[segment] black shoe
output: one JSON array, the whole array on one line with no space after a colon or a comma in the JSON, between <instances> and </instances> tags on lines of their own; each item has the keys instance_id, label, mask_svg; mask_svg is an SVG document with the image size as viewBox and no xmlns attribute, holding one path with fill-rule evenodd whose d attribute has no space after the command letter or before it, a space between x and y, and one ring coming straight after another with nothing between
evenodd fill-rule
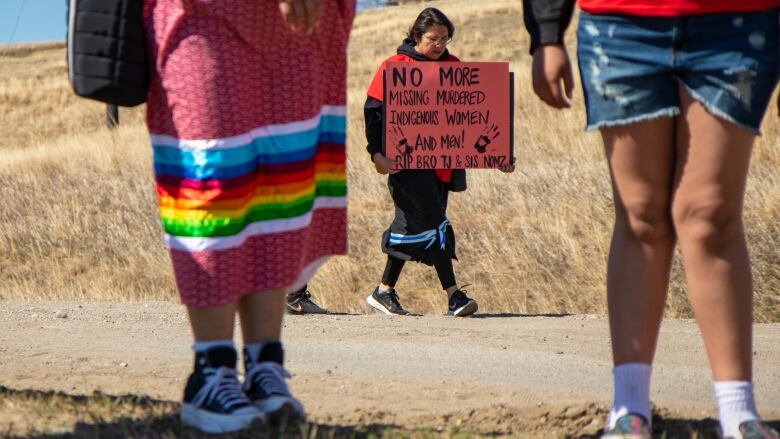
<instances>
[{"instance_id":1,"label":"black shoe","mask_svg":"<svg viewBox=\"0 0 780 439\"><path fill-rule=\"evenodd\" d=\"M458 289L452 295L449 300L448 316L463 317L474 314L478 309L478 305L476 301L468 297L464 290Z\"/></svg>"},{"instance_id":2,"label":"black shoe","mask_svg":"<svg viewBox=\"0 0 780 439\"><path fill-rule=\"evenodd\" d=\"M204 352L196 353L194 372L190 376L186 386L180 415L182 423L207 433L227 433L244 429L255 421L264 421L264 416L250 401L242 391L237 376L236 368L237 354L234 348L227 347L216 347Z\"/></svg>"},{"instance_id":3,"label":"black shoe","mask_svg":"<svg viewBox=\"0 0 780 439\"><path fill-rule=\"evenodd\" d=\"M313 301L310 293L306 287L302 289L288 294L286 308L289 314L303 315L304 314L326 314L327 310Z\"/></svg>"},{"instance_id":4,"label":"black shoe","mask_svg":"<svg viewBox=\"0 0 780 439\"><path fill-rule=\"evenodd\" d=\"M381 312L388 315L407 315L410 313L401 306L397 292L393 289L386 292L380 292L378 285L372 293L366 299L369 305Z\"/></svg>"},{"instance_id":5,"label":"black shoe","mask_svg":"<svg viewBox=\"0 0 780 439\"><path fill-rule=\"evenodd\" d=\"M286 379L290 378L290 374L283 367L284 352L280 343L273 342L264 344L257 359L250 358L249 352L244 348L245 370L245 380L243 389L247 396L258 409L272 422L280 422L301 421L305 420L305 414L303 406L300 401L293 397L286 383Z\"/></svg>"}]
</instances>

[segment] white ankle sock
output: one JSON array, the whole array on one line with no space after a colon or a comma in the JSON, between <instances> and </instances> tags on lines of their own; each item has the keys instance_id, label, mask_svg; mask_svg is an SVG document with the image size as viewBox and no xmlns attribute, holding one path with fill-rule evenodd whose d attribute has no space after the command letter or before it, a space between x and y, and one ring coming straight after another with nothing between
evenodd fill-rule
<instances>
[{"instance_id":1,"label":"white ankle sock","mask_svg":"<svg viewBox=\"0 0 780 439\"><path fill-rule=\"evenodd\" d=\"M234 341L230 340L213 340L209 341L195 341L192 346L193 350L196 352L204 352L212 348L217 347L227 347L235 349Z\"/></svg>"},{"instance_id":2,"label":"white ankle sock","mask_svg":"<svg viewBox=\"0 0 780 439\"><path fill-rule=\"evenodd\" d=\"M638 363L628 363L613 367L614 393L614 400L613 407L609 414L608 427L610 429L614 428L618 419L630 413L641 415L647 420L649 427L652 419L649 395L650 382L652 366L650 364Z\"/></svg>"},{"instance_id":3,"label":"white ankle sock","mask_svg":"<svg viewBox=\"0 0 780 439\"><path fill-rule=\"evenodd\" d=\"M271 341L246 344L245 343L244 347L249 354L250 358L249 357L250 363L255 363L259 357L261 351L264 345L273 341L272 339Z\"/></svg>"},{"instance_id":4,"label":"white ankle sock","mask_svg":"<svg viewBox=\"0 0 780 439\"><path fill-rule=\"evenodd\" d=\"M714 384L715 395L719 411L719 416L723 437L736 437L738 430L740 424L747 421L759 419L755 402L752 383L747 381L716 381Z\"/></svg>"}]
</instances>

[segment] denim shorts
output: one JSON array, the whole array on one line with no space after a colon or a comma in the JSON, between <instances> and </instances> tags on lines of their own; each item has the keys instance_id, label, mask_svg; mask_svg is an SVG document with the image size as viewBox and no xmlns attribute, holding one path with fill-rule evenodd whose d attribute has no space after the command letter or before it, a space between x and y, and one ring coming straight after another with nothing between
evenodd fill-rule
<instances>
[{"instance_id":1,"label":"denim shorts","mask_svg":"<svg viewBox=\"0 0 780 439\"><path fill-rule=\"evenodd\" d=\"M709 14L683 17L643 17L619 15L594 15L581 12L578 30L578 57L587 110L587 130L593 130L605 127L623 125L664 116L677 116L680 112L679 83L712 114L731 122L753 133L757 133L778 77L778 10L761 12Z\"/></svg>"}]
</instances>

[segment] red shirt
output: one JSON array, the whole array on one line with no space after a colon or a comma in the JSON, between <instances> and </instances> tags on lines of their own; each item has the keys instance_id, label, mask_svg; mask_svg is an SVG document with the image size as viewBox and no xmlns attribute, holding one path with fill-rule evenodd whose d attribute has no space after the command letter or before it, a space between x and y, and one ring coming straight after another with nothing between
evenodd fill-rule
<instances>
[{"instance_id":1,"label":"red shirt","mask_svg":"<svg viewBox=\"0 0 780 439\"><path fill-rule=\"evenodd\" d=\"M407 55L401 54L397 54L390 57L384 61L375 75L367 91L367 95L380 101L384 101L384 87L383 74L386 68L386 62L420 62ZM449 183L451 179L452 170L448 169L436 169L435 171L439 179L445 182ZM440 62L456 62L460 61L457 57L448 54L447 58L436 60Z\"/></svg>"},{"instance_id":2,"label":"red shirt","mask_svg":"<svg viewBox=\"0 0 780 439\"><path fill-rule=\"evenodd\" d=\"M593 14L620 14L644 16L660 16L669 17L728 12L751 12L774 9L780 7L780 1L776 0L579 0L579 6L583 11Z\"/></svg>"}]
</instances>

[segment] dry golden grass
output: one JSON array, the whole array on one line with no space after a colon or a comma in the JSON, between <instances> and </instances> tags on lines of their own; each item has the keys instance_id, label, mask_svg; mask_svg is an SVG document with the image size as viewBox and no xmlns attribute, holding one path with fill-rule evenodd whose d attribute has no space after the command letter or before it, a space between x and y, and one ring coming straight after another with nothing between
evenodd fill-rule
<instances>
[{"instance_id":1,"label":"dry golden grass","mask_svg":"<svg viewBox=\"0 0 780 439\"><path fill-rule=\"evenodd\" d=\"M4 221L0 241L0 296L8 298L60 298L96 300L177 299L157 217L148 138L143 125L143 109L123 110L118 131L104 129L102 105L74 97L67 87L63 46L59 45L8 47L0 50L0 130L4 137L0 167L0 217ZM450 215L458 236L459 259L455 266L459 281L467 284L485 312L552 313L600 313L605 311L604 276L612 217L611 194L599 136L581 132L585 118L579 86L572 110L558 113L542 105L532 94L529 75L528 38L522 27L520 2L510 0L448 1L432 2L454 20L457 29L451 51L465 60L507 60L516 74L516 134L518 170L509 175L483 170L470 172L469 191L451 196ZM362 107L367 86L380 61L392 53L420 8L419 4L362 12L356 19L350 47L349 116L350 257L332 259L310 283L316 298L332 310L347 312L365 311L363 299L380 277L385 259L379 248L379 236L393 218L384 178L375 173L364 150ZM752 166L745 214L755 277L756 318L760 321L780 321L780 121L773 107L766 117ZM442 313L446 305L433 269L410 263L397 286L408 308L424 313ZM691 317L679 264L675 264L667 316Z\"/></svg>"}]
</instances>

